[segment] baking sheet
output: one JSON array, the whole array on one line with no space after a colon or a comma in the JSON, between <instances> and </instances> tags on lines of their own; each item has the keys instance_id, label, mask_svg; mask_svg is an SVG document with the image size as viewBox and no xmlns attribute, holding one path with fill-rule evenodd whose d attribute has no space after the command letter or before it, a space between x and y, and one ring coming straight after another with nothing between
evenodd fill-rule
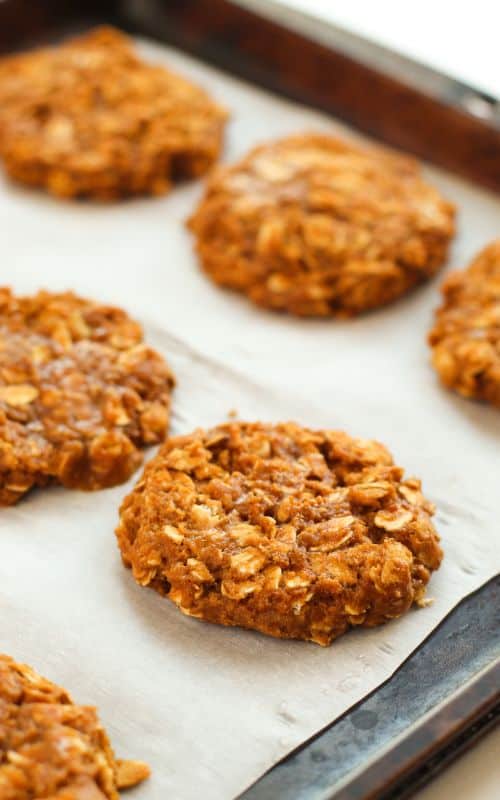
<instances>
[{"instance_id":1,"label":"baking sheet","mask_svg":"<svg viewBox=\"0 0 500 800\"><path fill-rule=\"evenodd\" d=\"M173 605L136 584L121 564L113 534L119 503L133 483L91 495L59 489L32 493L18 505L0 513L0 648L68 688L79 702L97 705L118 754L148 760L154 770L152 779L131 793L134 799L230 800L287 753L387 679L458 601L498 571L499 464L500 414L491 409L458 398L440 388L429 365L425 336L438 296L438 279L390 307L353 321L297 320L253 308L245 299L215 288L198 270L184 222L200 194L201 184L185 185L163 199L145 199L109 206L65 203L0 182L2 281L21 291L70 289L123 306L143 322L150 342L164 353L179 377L174 399L173 433L222 421L233 407L245 419L293 419L314 426L328 426L385 442L408 473L423 477L425 494L438 505L437 523L447 557L428 588L434 604L378 629L351 632L328 649L299 642L277 641L255 633L209 625L181 615ZM343 130L326 117L260 92L167 48L142 41L144 55L173 66L202 83L233 111L224 158L234 158L260 140L303 129ZM428 176L460 206L459 227L451 261L462 266L477 249L499 234L499 199L431 169Z\"/></svg>"}]
</instances>

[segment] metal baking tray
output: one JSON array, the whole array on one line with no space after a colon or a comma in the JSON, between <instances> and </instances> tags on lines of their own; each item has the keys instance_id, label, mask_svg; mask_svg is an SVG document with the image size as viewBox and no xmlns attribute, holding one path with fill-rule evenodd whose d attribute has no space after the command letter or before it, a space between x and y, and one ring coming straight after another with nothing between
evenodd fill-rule
<instances>
[{"instance_id":1,"label":"metal baking tray","mask_svg":"<svg viewBox=\"0 0 500 800\"><path fill-rule=\"evenodd\" d=\"M493 190L500 191L500 105L498 100L327 24L294 12L278 15L274 2L211 0L93 0L68 4L57 0L5 0L0 6L0 51L10 51L103 21L173 44L261 86L326 111L389 144L404 149ZM240 796L245 800L326 800L331 797L340 800L394 800L412 795L500 721L500 578L496 578L462 601L386 683L275 766Z\"/></svg>"}]
</instances>

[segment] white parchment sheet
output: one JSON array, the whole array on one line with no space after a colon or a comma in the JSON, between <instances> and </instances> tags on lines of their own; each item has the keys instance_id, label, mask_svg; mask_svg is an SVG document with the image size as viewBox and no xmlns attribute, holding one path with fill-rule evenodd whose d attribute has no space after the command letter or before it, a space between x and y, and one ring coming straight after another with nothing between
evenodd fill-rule
<instances>
[{"instance_id":1,"label":"white parchment sheet","mask_svg":"<svg viewBox=\"0 0 500 800\"><path fill-rule=\"evenodd\" d=\"M113 534L118 504L133 484L91 494L55 489L31 494L17 506L0 512L0 649L37 667L43 674L67 687L78 701L97 705L118 754L148 760L154 769L151 780L131 793L138 800L231 800L277 760L387 679L456 603L498 571L500 496L500 415L492 409L462 400L440 388L429 365L425 335L438 299L438 279L385 310L348 322L299 320L256 309L243 298L217 289L199 272L183 222L202 191L199 183L181 187L165 198L140 200L107 206L58 202L44 195L0 183L1 280L19 292L31 292L42 286L55 290L68 288L124 307L144 323L148 339L166 355L179 379L174 399L173 432L222 421L233 407L246 419L294 419L313 426L328 426L385 442L408 473L423 477L425 494L438 504L437 522L447 557L428 588L434 604L378 629L353 631L327 649L310 644L274 640L255 633L211 625L182 616L174 605L134 583L131 574L122 567ZM327 118L258 91L163 47L142 43L144 53L197 79L232 111L225 158L235 157L260 140L295 131L340 128ZM476 250L500 233L499 199L431 169L428 175L460 207L459 232L450 261L462 267Z\"/></svg>"}]
</instances>

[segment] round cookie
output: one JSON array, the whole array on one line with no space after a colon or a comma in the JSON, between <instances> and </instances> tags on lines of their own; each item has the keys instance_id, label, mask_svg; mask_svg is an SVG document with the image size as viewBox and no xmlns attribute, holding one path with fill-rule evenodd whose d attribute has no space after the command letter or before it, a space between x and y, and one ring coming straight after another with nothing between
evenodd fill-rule
<instances>
[{"instance_id":1,"label":"round cookie","mask_svg":"<svg viewBox=\"0 0 500 800\"><path fill-rule=\"evenodd\" d=\"M403 469L394 465L391 456L380 443L353 438L339 431L312 431L293 424L233 423L166 440L121 508L117 536L125 565L131 567L138 584L149 586L174 602L185 614L216 623L252 628L276 637L306 639L325 646L352 626L375 626L404 613L413 603L422 604L430 573L439 567L442 555L431 519L433 508L422 496L418 479L403 479Z\"/></svg>"},{"instance_id":2,"label":"round cookie","mask_svg":"<svg viewBox=\"0 0 500 800\"><path fill-rule=\"evenodd\" d=\"M3 800L31 800L36 797L66 800L119 800L117 789L134 785L148 777L149 769L144 763L136 761L116 761L110 743L94 708L75 705L67 692L43 678L26 665L19 664L7 656L0 654L0 795Z\"/></svg>"},{"instance_id":3,"label":"round cookie","mask_svg":"<svg viewBox=\"0 0 500 800\"><path fill-rule=\"evenodd\" d=\"M255 304L300 315L319 316L351 316L390 302L429 277L443 264L454 229L454 206L442 199L438 192L422 180L417 162L381 149L365 149L329 136L312 134L291 137L257 147L235 165L216 169L209 178L204 198L188 223L195 235L197 251L204 270L216 283L245 293Z\"/></svg>"},{"instance_id":4,"label":"round cookie","mask_svg":"<svg viewBox=\"0 0 500 800\"><path fill-rule=\"evenodd\" d=\"M139 194L161 194L169 190L174 180L202 175L219 156L226 113L199 87L162 67L146 64L136 56L130 40L119 31L105 26L57 46L3 59L0 63L0 154L9 177L24 184L43 188L60 197L85 197L100 200L109 200Z\"/></svg>"},{"instance_id":5,"label":"round cookie","mask_svg":"<svg viewBox=\"0 0 500 800\"><path fill-rule=\"evenodd\" d=\"M436 313L435 323L429 335L429 343L432 348L432 362L443 384L466 397L488 402L500 408L500 240L497 240L481 251L466 270L453 272L445 280L442 286L443 303Z\"/></svg>"},{"instance_id":6,"label":"round cookie","mask_svg":"<svg viewBox=\"0 0 500 800\"><path fill-rule=\"evenodd\" d=\"M53 294L43 291L31 297L15 297L8 288L0 290L0 505L13 504L32 487L55 483L70 487L90 490L113 486L126 480L142 461L141 446L159 443L167 432L173 376L162 357L142 342L142 328L122 310L77 297L71 293Z\"/></svg>"}]
</instances>

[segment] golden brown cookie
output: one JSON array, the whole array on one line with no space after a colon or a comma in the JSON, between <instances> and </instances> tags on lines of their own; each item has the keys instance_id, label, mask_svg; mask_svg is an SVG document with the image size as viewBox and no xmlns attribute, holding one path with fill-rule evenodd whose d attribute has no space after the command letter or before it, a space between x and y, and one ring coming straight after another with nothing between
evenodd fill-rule
<instances>
[{"instance_id":1,"label":"golden brown cookie","mask_svg":"<svg viewBox=\"0 0 500 800\"><path fill-rule=\"evenodd\" d=\"M442 555L431 519L433 508L421 495L419 479L403 479L403 469L394 465L389 452L377 442L354 439L340 431L311 431L294 424L232 423L167 440L145 469L143 476L122 504L117 535L125 565L132 567L136 581L170 598L185 614L218 623L252 628L276 637L306 639L325 646L352 626L375 626L404 613L413 603L422 604L430 573L439 567Z\"/></svg>"},{"instance_id":2,"label":"golden brown cookie","mask_svg":"<svg viewBox=\"0 0 500 800\"><path fill-rule=\"evenodd\" d=\"M429 335L429 343L433 349L432 362L444 385L466 397L486 401L500 408L500 239L482 250L466 270L453 272L445 280L442 286L443 303L436 313L435 323Z\"/></svg>"},{"instance_id":3,"label":"golden brown cookie","mask_svg":"<svg viewBox=\"0 0 500 800\"><path fill-rule=\"evenodd\" d=\"M67 487L92 490L112 486L125 481L142 461L140 446L159 443L168 429L170 399L174 379L163 358L143 342L141 327L122 310L77 297L73 293L53 294L43 291L31 297L15 297L8 288L0 290L0 505L13 504L33 486L60 483Z\"/></svg>"},{"instance_id":4,"label":"golden brown cookie","mask_svg":"<svg viewBox=\"0 0 500 800\"><path fill-rule=\"evenodd\" d=\"M204 197L189 223L196 237L196 247L203 268L216 283L245 293L255 304L300 315L323 316L350 316L390 302L429 277L443 264L454 229L454 208L422 179L416 161L379 149L366 149L322 134L291 137L257 147L233 166L219 168L210 176Z\"/></svg>"},{"instance_id":5,"label":"golden brown cookie","mask_svg":"<svg viewBox=\"0 0 500 800\"><path fill-rule=\"evenodd\" d=\"M54 195L109 200L139 194L160 194L169 190L174 180L202 175L217 158L220 151L226 113L199 87L162 67L145 64L136 54L128 37L113 28L104 27L57 46L3 59L0 63L0 155L10 178L25 184L45 188Z\"/></svg>"},{"instance_id":6,"label":"golden brown cookie","mask_svg":"<svg viewBox=\"0 0 500 800\"><path fill-rule=\"evenodd\" d=\"M75 705L66 691L43 678L27 665L17 663L8 656L0 654L0 796L1 800L91 800L119 800L118 789L133 785L148 777L150 769L142 761L116 761L110 743L94 708Z\"/></svg>"}]
</instances>

